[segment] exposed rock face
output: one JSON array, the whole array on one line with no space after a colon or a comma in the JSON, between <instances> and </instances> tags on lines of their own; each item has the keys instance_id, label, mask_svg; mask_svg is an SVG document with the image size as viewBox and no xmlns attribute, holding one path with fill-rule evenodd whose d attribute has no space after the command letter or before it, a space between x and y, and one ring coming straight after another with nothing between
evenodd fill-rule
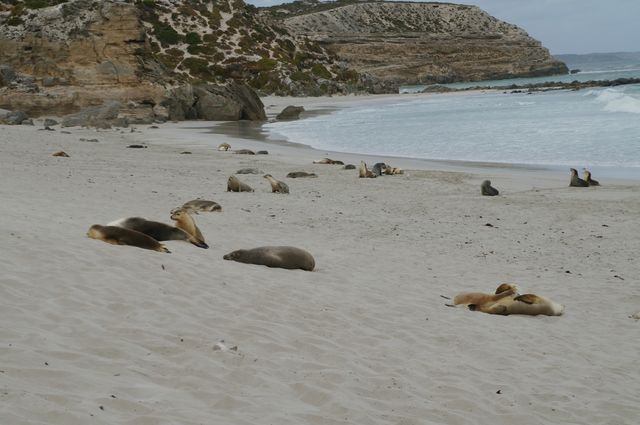
<instances>
[{"instance_id":1,"label":"exposed rock face","mask_svg":"<svg viewBox=\"0 0 640 425\"><path fill-rule=\"evenodd\" d=\"M378 90L384 91L402 84L442 83L460 81L473 81L512 77L525 77L568 73L566 66L552 57L540 42L529 37L525 31L515 26L495 19L477 7L442 3L419 3L377 2L349 4L344 1L335 3L332 7L314 2L304 3L310 5L293 11L297 16L277 12L282 6L270 8L291 33L317 41L355 71L372 76L371 86L378 85Z\"/></svg>"}]
</instances>

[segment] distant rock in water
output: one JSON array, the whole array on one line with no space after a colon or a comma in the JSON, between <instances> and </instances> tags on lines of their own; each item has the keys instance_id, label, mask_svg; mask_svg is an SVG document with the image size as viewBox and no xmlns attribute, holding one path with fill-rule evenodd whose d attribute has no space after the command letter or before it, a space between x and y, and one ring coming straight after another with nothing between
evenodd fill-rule
<instances>
[{"instance_id":1,"label":"distant rock in water","mask_svg":"<svg viewBox=\"0 0 640 425\"><path fill-rule=\"evenodd\" d=\"M282 110L276 117L276 120L294 120L299 119L299 114L305 111L304 107L298 106L289 105Z\"/></svg>"}]
</instances>

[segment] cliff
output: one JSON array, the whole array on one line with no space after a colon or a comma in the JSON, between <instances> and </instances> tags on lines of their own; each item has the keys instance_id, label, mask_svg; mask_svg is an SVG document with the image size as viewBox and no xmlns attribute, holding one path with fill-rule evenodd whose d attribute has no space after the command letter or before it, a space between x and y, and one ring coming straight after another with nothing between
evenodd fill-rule
<instances>
[{"instance_id":1,"label":"cliff","mask_svg":"<svg viewBox=\"0 0 640 425\"><path fill-rule=\"evenodd\" d=\"M517 26L496 19L477 7L443 3L357 2L347 0L327 4L314 1L296 2L264 9L263 13L279 21L291 34L317 42L338 59L359 73L370 75L382 91L392 90L402 84L440 83L549 75L567 73L568 69L563 63L553 58L547 49Z\"/></svg>"}]
</instances>

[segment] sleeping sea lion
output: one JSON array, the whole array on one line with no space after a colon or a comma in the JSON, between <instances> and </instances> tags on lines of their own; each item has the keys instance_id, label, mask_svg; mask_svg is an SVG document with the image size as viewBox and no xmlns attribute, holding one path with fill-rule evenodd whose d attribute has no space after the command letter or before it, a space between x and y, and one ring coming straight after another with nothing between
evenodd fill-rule
<instances>
[{"instance_id":1,"label":"sleeping sea lion","mask_svg":"<svg viewBox=\"0 0 640 425\"><path fill-rule=\"evenodd\" d=\"M356 166L353 164L348 164L344 166L343 169L347 170L356 169Z\"/></svg>"},{"instance_id":2,"label":"sleeping sea lion","mask_svg":"<svg viewBox=\"0 0 640 425\"><path fill-rule=\"evenodd\" d=\"M66 158L70 157L66 152L62 151L58 151L51 155L53 156L56 157L66 157Z\"/></svg>"},{"instance_id":3,"label":"sleeping sea lion","mask_svg":"<svg viewBox=\"0 0 640 425\"><path fill-rule=\"evenodd\" d=\"M310 173L302 171L294 171L296 172L291 172L286 175L286 177L291 178L297 178L312 177L316 177L318 176L314 173Z\"/></svg>"},{"instance_id":4,"label":"sleeping sea lion","mask_svg":"<svg viewBox=\"0 0 640 425\"><path fill-rule=\"evenodd\" d=\"M494 303L489 303L476 305L475 310L491 314L506 315L516 314L527 315L539 315L558 316L563 314L564 310L564 306L542 297L532 294L523 294L515 297L511 296L503 298Z\"/></svg>"},{"instance_id":5,"label":"sleeping sea lion","mask_svg":"<svg viewBox=\"0 0 640 425\"><path fill-rule=\"evenodd\" d=\"M259 169L255 168L244 168L236 171L236 174L259 174L261 173Z\"/></svg>"},{"instance_id":6,"label":"sleeping sea lion","mask_svg":"<svg viewBox=\"0 0 640 425\"><path fill-rule=\"evenodd\" d=\"M315 164L334 164L343 165L345 164L341 161L337 160L333 160L329 158L322 158L324 159L312 161Z\"/></svg>"},{"instance_id":7,"label":"sleeping sea lion","mask_svg":"<svg viewBox=\"0 0 640 425\"><path fill-rule=\"evenodd\" d=\"M101 240L108 243L116 245L127 245L162 252L170 253L170 251L162 244L155 239L147 235L137 231L125 228L114 226L105 226L97 224L91 226L87 233L87 237L94 239Z\"/></svg>"},{"instance_id":8,"label":"sleeping sea lion","mask_svg":"<svg viewBox=\"0 0 640 425\"><path fill-rule=\"evenodd\" d=\"M245 149L238 149L240 150L235 150L234 153L237 154L255 155L255 152L251 151L253 150Z\"/></svg>"},{"instance_id":9,"label":"sleeping sea lion","mask_svg":"<svg viewBox=\"0 0 640 425\"><path fill-rule=\"evenodd\" d=\"M404 174L404 171L401 169L396 167L392 167L386 166L388 167L384 170L385 174L390 175L395 175Z\"/></svg>"},{"instance_id":10,"label":"sleeping sea lion","mask_svg":"<svg viewBox=\"0 0 640 425\"><path fill-rule=\"evenodd\" d=\"M495 188L491 186L491 182L490 180L486 180L482 182L481 187L481 194L485 196L495 196L499 195L499 191Z\"/></svg>"},{"instance_id":11,"label":"sleeping sea lion","mask_svg":"<svg viewBox=\"0 0 640 425\"><path fill-rule=\"evenodd\" d=\"M196 199L187 202L183 204L181 208L186 210L187 212L192 213L198 214L200 212L212 212L221 211L221 206L217 202L200 199Z\"/></svg>"},{"instance_id":12,"label":"sleeping sea lion","mask_svg":"<svg viewBox=\"0 0 640 425\"><path fill-rule=\"evenodd\" d=\"M584 179L590 187L591 186L600 186L600 183L597 181L592 179L591 176L591 172L585 168L584 171Z\"/></svg>"},{"instance_id":13,"label":"sleeping sea lion","mask_svg":"<svg viewBox=\"0 0 640 425\"><path fill-rule=\"evenodd\" d=\"M275 179L269 174L265 174L263 177L268 180L270 184L272 189L272 193L284 193L288 194L289 192L289 188L287 184L281 181L279 181Z\"/></svg>"},{"instance_id":14,"label":"sleeping sea lion","mask_svg":"<svg viewBox=\"0 0 640 425\"><path fill-rule=\"evenodd\" d=\"M308 271L312 271L315 266L315 261L312 255L308 252L299 248L288 246L266 246L247 250L243 249L237 250L223 256L224 260L230 260L249 264L264 265L270 267L274 267L288 269L300 269Z\"/></svg>"},{"instance_id":15,"label":"sleeping sea lion","mask_svg":"<svg viewBox=\"0 0 640 425\"><path fill-rule=\"evenodd\" d=\"M387 165L384 163L376 163L372 168L372 172L377 176L381 176L386 170L387 169Z\"/></svg>"},{"instance_id":16,"label":"sleeping sea lion","mask_svg":"<svg viewBox=\"0 0 640 425\"><path fill-rule=\"evenodd\" d=\"M242 182L236 177L232 175L232 176L229 177L227 187L227 191L238 192L254 192L254 189L252 188L248 185Z\"/></svg>"},{"instance_id":17,"label":"sleeping sea lion","mask_svg":"<svg viewBox=\"0 0 640 425\"><path fill-rule=\"evenodd\" d=\"M454 297L454 305L461 305L474 306L483 305L489 303L494 303L503 298L509 296L517 295L518 287L514 284L503 283L497 287L495 294L477 293L471 293L467 292L458 294Z\"/></svg>"},{"instance_id":18,"label":"sleeping sea lion","mask_svg":"<svg viewBox=\"0 0 640 425\"><path fill-rule=\"evenodd\" d=\"M359 169L359 178L375 178L376 176L372 171L368 169L366 163L363 161L361 161Z\"/></svg>"},{"instance_id":19,"label":"sleeping sea lion","mask_svg":"<svg viewBox=\"0 0 640 425\"><path fill-rule=\"evenodd\" d=\"M176 221L176 227L183 230L194 238L200 243L202 248L208 248L204 238L200 230L191 216L188 211L182 208L179 208L172 211L170 217L172 220Z\"/></svg>"},{"instance_id":20,"label":"sleeping sea lion","mask_svg":"<svg viewBox=\"0 0 640 425\"><path fill-rule=\"evenodd\" d=\"M589 184L584 180L579 178L578 173L574 168L570 168L570 187L588 187Z\"/></svg>"},{"instance_id":21,"label":"sleeping sea lion","mask_svg":"<svg viewBox=\"0 0 640 425\"><path fill-rule=\"evenodd\" d=\"M218 150L221 151L227 151L231 149L231 145L225 142L226 143L222 143L218 146Z\"/></svg>"},{"instance_id":22,"label":"sleeping sea lion","mask_svg":"<svg viewBox=\"0 0 640 425\"><path fill-rule=\"evenodd\" d=\"M189 242L198 247L203 248L209 248L206 244L199 241L188 233L181 229L164 223L147 220L141 217L130 217L121 219L108 223L108 226L114 226L137 231L146 235L158 241L179 240Z\"/></svg>"}]
</instances>

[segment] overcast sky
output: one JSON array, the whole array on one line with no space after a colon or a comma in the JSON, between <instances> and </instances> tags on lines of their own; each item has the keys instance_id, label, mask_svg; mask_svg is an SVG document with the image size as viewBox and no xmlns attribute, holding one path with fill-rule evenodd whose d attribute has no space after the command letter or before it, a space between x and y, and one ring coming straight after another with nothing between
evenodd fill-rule
<instances>
[{"instance_id":1,"label":"overcast sky","mask_svg":"<svg viewBox=\"0 0 640 425\"><path fill-rule=\"evenodd\" d=\"M533 37L539 40L554 54L629 51L640 51L640 0L467 0L449 2L476 5L497 18L517 25L525 30ZM281 4L283 0L244 0L258 6Z\"/></svg>"}]
</instances>

